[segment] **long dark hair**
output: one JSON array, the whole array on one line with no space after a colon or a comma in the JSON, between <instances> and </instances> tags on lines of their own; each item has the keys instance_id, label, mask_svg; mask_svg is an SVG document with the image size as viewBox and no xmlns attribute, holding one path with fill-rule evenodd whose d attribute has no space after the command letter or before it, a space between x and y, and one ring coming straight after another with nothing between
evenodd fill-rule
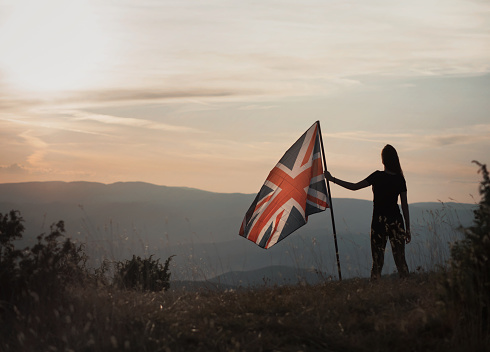
<instances>
[{"instance_id":1,"label":"long dark hair","mask_svg":"<svg viewBox=\"0 0 490 352\"><path fill-rule=\"evenodd\" d=\"M403 172L400 163L398 155L396 150L392 145L388 144L383 148L381 155L382 157L382 161L386 168L388 170L397 174L399 174L403 175Z\"/></svg>"}]
</instances>

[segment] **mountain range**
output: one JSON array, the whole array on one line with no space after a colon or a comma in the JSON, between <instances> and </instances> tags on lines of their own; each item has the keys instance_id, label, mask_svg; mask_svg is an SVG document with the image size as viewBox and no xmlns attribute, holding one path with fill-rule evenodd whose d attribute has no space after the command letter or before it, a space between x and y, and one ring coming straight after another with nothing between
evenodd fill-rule
<instances>
[{"instance_id":1,"label":"mountain range","mask_svg":"<svg viewBox=\"0 0 490 352\"><path fill-rule=\"evenodd\" d=\"M123 182L108 184L89 182L28 182L0 184L0 213L4 214L13 209L21 212L26 230L18 246L32 245L37 235L48 231L51 224L61 220L65 222L66 236L84 245L92 266L97 267L103 261L118 261L131 258L133 254L165 259L173 254L171 270L173 279L215 282L233 285L306 281L313 282L319 277L338 277L331 217L329 211L310 216L308 223L281 242L266 250L239 236L238 231L244 216L256 194L216 193L190 188L160 186L141 182ZM460 227L472 224L474 204L432 202L410 204L413 241L407 248L407 260L411 270L428 270L447 261L449 254L449 243L461 237ZM343 277L365 277L369 275L370 261L369 233L372 202L358 199L333 198L333 205L341 267ZM395 270L388 244L384 274Z\"/></svg>"}]
</instances>

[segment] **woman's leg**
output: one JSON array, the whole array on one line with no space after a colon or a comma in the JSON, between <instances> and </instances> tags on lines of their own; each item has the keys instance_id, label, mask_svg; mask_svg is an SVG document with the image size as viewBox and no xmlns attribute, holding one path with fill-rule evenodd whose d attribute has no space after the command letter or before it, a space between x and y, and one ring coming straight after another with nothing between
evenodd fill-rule
<instances>
[{"instance_id":1,"label":"woman's leg","mask_svg":"<svg viewBox=\"0 0 490 352\"><path fill-rule=\"evenodd\" d=\"M372 259L371 280L376 280L380 278L384 262L384 256L387 239L382 222L377 219L373 219L371 229L371 245Z\"/></svg>"},{"instance_id":2,"label":"woman's leg","mask_svg":"<svg viewBox=\"0 0 490 352\"><path fill-rule=\"evenodd\" d=\"M408 276L409 271L405 256L405 231L402 223L396 222L391 229L391 233L389 236L391 246L394 260L400 277L403 278Z\"/></svg>"}]
</instances>

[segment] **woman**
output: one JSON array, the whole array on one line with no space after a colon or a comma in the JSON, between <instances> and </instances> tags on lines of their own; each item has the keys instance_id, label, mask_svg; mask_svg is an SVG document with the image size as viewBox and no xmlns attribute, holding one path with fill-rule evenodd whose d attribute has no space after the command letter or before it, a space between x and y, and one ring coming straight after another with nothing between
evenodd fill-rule
<instances>
[{"instance_id":1,"label":"woman","mask_svg":"<svg viewBox=\"0 0 490 352\"><path fill-rule=\"evenodd\" d=\"M384 260L384 255L387 239L391 240L390 241L395 263L400 277L407 277L409 272L405 257L405 244L411 242L409 211L407 200L407 191L406 184L397 153L394 147L388 144L383 149L381 154L384 167L384 171L375 171L365 179L355 184L341 180L332 176L328 171L325 171L325 177L330 181L347 189L356 190L371 186L374 194L374 201L373 214L371 226L371 248L373 264L372 263L371 279L376 280L380 278ZM403 219L398 206L398 197L400 195Z\"/></svg>"}]
</instances>

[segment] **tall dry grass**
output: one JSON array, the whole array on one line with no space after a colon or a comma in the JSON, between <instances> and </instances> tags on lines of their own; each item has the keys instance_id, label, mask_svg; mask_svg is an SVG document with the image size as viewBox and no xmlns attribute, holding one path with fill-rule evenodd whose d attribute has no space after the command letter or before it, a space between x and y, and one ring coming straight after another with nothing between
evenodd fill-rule
<instances>
[{"instance_id":1,"label":"tall dry grass","mask_svg":"<svg viewBox=\"0 0 490 352\"><path fill-rule=\"evenodd\" d=\"M75 285L68 288L62 298L57 300L33 298L24 307L16 307L9 321L12 327L10 336L2 334L0 351L301 351L438 351L485 350L488 340L467 341L458 332L460 322L458 314L441 299L444 291L438 274L416 274L405 281L386 276L378 285L363 279L355 279L318 285L299 285L268 288L219 291L203 290L154 293L120 290L107 286L97 286L93 284Z\"/></svg>"}]
</instances>

